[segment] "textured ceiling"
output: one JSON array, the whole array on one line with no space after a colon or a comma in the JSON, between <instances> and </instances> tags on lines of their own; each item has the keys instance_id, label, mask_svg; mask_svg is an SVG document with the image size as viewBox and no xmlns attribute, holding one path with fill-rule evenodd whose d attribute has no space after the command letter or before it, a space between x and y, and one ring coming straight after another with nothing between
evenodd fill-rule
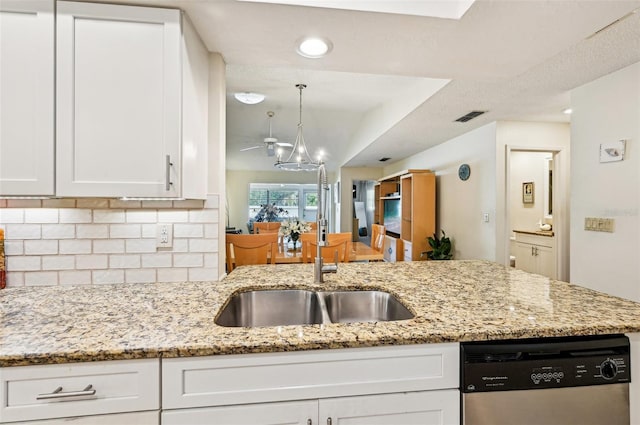
<instances>
[{"instance_id":1,"label":"textured ceiling","mask_svg":"<svg viewBox=\"0 0 640 425\"><path fill-rule=\"evenodd\" d=\"M399 160L490 122L498 120L561 121L569 119L560 112L570 105L569 90L640 60L640 13L636 13L592 37L595 32L640 7L640 0L581 0L577 1L477 0L460 20L226 0L129 0L124 3L178 7L188 14L210 51L222 53L227 65L227 169L273 170L273 161L262 149L240 152L242 148L255 145L268 135L267 111L274 110L273 135L283 141L293 142L298 120L298 93L294 84L301 82L310 85L304 92L304 135L310 150L323 149L328 152L327 164L334 171L340 166L379 166L378 158L385 156ZM307 34L328 37L335 45L330 54L323 59L306 59L295 54L295 42ZM257 91L267 95L266 101L257 105L241 105L231 97L234 91ZM481 117L462 124L453 121L471 110L488 110Z\"/></svg>"}]
</instances>

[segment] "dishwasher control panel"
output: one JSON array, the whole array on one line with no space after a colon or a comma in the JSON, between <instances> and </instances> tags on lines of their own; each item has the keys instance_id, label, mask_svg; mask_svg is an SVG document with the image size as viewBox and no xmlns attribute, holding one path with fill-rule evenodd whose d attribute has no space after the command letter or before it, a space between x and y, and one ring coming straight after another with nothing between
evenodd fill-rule
<instances>
[{"instance_id":1,"label":"dishwasher control panel","mask_svg":"<svg viewBox=\"0 0 640 425\"><path fill-rule=\"evenodd\" d=\"M461 350L461 391L469 393L474 392L499 391L544 388L556 388L631 382L630 357L628 339L622 335L602 337L550 339L505 341L463 344Z\"/></svg>"}]
</instances>

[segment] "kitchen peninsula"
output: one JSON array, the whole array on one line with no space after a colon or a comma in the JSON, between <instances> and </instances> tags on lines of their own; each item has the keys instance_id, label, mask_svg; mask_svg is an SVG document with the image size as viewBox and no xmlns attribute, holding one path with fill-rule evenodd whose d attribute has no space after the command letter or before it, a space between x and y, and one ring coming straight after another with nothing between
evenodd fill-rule
<instances>
[{"instance_id":1,"label":"kitchen peninsula","mask_svg":"<svg viewBox=\"0 0 640 425\"><path fill-rule=\"evenodd\" d=\"M74 365L78 362L119 363L99 361L141 359L130 363L162 360L162 375L168 372L172 361L252 359L262 356L331 353L342 355L354 350L326 350L338 348L363 349L367 347L401 349L440 347L457 355L457 342L469 341L625 333L640 333L640 304L485 261L422 262L363 264L341 264L337 274L329 275L325 284L313 284L312 265L249 266L237 269L223 281L176 284L139 284L63 287L56 286L11 288L0 292L2 324L0 343L0 377L22 368L12 366L51 367L61 363ZM222 327L215 324L215 318L229 296L238 291L270 288L300 288L316 290L354 289L380 289L395 295L416 315L413 319L400 321L247 328ZM167 404L163 377L163 415ZM177 403L173 408L194 407ZM453 388L457 388L456 377L452 377Z\"/></svg>"}]
</instances>

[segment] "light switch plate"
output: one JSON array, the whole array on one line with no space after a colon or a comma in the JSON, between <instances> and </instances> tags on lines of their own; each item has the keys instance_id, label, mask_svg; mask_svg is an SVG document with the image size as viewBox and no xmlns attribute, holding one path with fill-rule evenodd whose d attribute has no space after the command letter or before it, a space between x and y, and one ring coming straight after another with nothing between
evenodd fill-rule
<instances>
[{"instance_id":1,"label":"light switch plate","mask_svg":"<svg viewBox=\"0 0 640 425\"><path fill-rule=\"evenodd\" d=\"M611 234L614 230L614 219L609 218L605 218L585 217L584 230L588 231L611 232Z\"/></svg>"},{"instance_id":2,"label":"light switch plate","mask_svg":"<svg viewBox=\"0 0 640 425\"><path fill-rule=\"evenodd\" d=\"M156 247L161 248L172 247L173 235L173 231L172 224L157 224L156 235Z\"/></svg>"}]
</instances>

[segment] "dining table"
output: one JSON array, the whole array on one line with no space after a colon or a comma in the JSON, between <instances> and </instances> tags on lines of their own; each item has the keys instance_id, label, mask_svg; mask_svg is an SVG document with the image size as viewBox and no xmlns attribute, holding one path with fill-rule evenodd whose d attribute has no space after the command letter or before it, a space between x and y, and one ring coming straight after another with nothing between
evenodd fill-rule
<instances>
[{"instance_id":1,"label":"dining table","mask_svg":"<svg viewBox=\"0 0 640 425\"><path fill-rule=\"evenodd\" d=\"M368 245L362 242L352 242L351 245L350 262L361 261L383 261L383 252L375 250ZM288 247L287 244L278 244L278 252L275 259L275 264L282 264L301 263L303 262L302 251L299 245L295 250Z\"/></svg>"}]
</instances>

